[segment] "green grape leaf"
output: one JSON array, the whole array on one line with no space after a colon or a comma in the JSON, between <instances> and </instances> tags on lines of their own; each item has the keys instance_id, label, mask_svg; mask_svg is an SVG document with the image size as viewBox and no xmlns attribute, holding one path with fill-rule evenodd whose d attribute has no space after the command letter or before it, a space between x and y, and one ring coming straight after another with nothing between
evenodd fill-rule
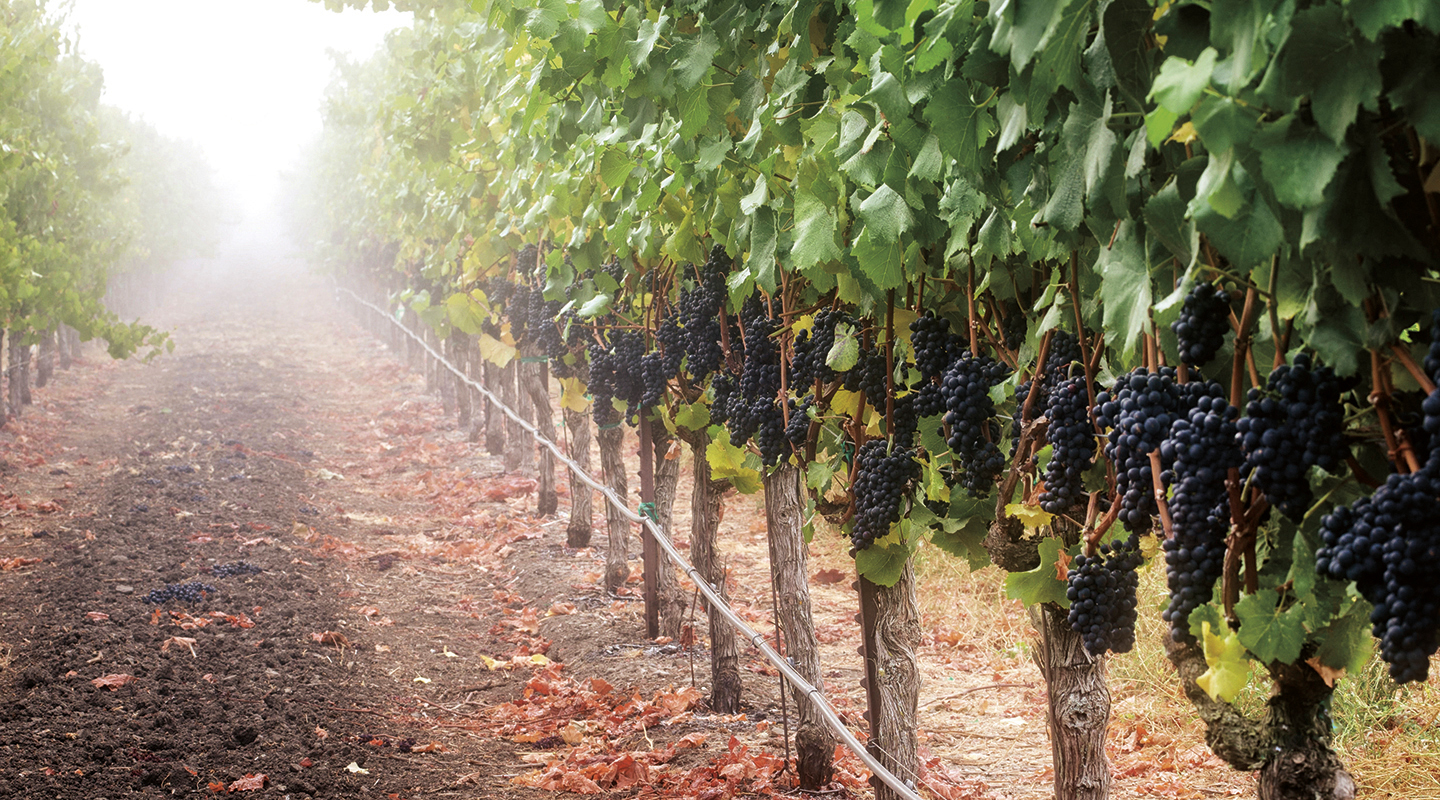
<instances>
[{"instance_id":1,"label":"green grape leaf","mask_svg":"<svg viewBox=\"0 0 1440 800\"><path fill-rule=\"evenodd\" d=\"M676 409L675 418L676 424L687 429L698 431L706 429L709 425L711 416L709 406L701 400L691 404L683 405Z\"/></svg>"},{"instance_id":2,"label":"green grape leaf","mask_svg":"<svg viewBox=\"0 0 1440 800\"><path fill-rule=\"evenodd\" d=\"M857 572L866 579L880 586L889 587L893 586L898 582L911 555L910 548L897 541L878 541L869 547L857 552L855 558Z\"/></svg>"},{"instance_id":3,"label":"green grape leaf","mask_svg":"<svg viewBox=\"0 0 1440 800\"><path fill-rule=\"evenodd\" d=\"M710 441L706 448L706 457L712 473L712 478L716 480L728 480L739 491L744 494L752 494L764 486L759 472L746 464L746 452L730 444L728 433L719 426L711 426L710 431Z\"/></svg>"},{"instance_id":4,"label":"green grape leaf","mask_svg":"<svg viewBox=\"0 0 1440 800\"><path fill-rule=\"evenodd\" d=\"M834 338L834 342L826 356L826 365L836 372L845 372L853 368L858 362L860 350L860 342L858 332L853 325L847 322L841 322L836 325Z\"/></svg>"},{"instance_id":5,"label":"green grape leaf","mask_svg":"<svg viewBox=\"0 0 1440 800\"><path fill-rule=\"evenodd\" d=\"M936 519L930 530L930 542L952 556L966 559L971 571L982 568L990 563L988 552L983 548L983 542L988 533L989 524L993 519L994 506L990 501L971 497L965 492L954 492L947 515Z\"/></svg>"},{"instance_id":6,"label":"green grape leaf","mask_svg":"<svg viewBox=\"0 0 1440 800\"><path fill-rule=\"evenodd\" d=\"M1150 91L1149 98L1156 100L1160 107L1177 116L1188 113L1199 100L1204 90L1209 84L1218 55L1215 49L1207 47L1194 62L1172 55L1163 62Z\"/></svg>"},{"instance_id":7,"label":"green grape leaf","mask_svg":"<svg viewBox=\"0 0 1440 800\"><path fill-rule=\"evenodd\" d=\"M1148 311L1152 303L1151 281L1144 253L1137 236L1135 223L1128 220L1122 223L1116 235L1113 247L1101 248L1094 272L1102 277L1101 296L1104 307L1104 324L1106 329L1118 335L1122 357L1128 361L1133 357L1142 333L1149 328Z\"/></svg>"},{"instance_id":8,"label":"green grape leaf","mask_svg":"<svg viewBox=\"0 0 1440 800\"><path fill-rule=\"evenodd\" d=\"M865 230L877 244L887 245L897 242L902 234L909 230L914 222L913 214L903 198L887 184L882 184L857 206L857 214L865 224Z\"/></svg>"},{"instance_id":9,"label":"green grape leaf","mask_svg":"<svg viewBox=\"0 0 1440 800\"><path fill-rule=\"evenodd\" d=\"M1370 617L1372 606L1361 598L1355 597L1341 613L1324 629L1315 634L1320 643L1315 656L1320 663L1331 668L1357 673L1363 669L1372 655L1375 641L1372 635Z\"/></svg>"},{"instance_id":10,"label":"green grape leaf","mask_svg":"<svg viewBox=\"0 0 1440 800\"><path fill-rule=\"evenodd\" d=\"M1234 701L1249 681L1250 667L1245 648L1236 634L1223 625L1213 629L1209 619L1202 622L1201 640L1206 661L1209 668L1196 681L1200 688L1208 694L1212 700Z\"/></svg>"},{"instance_id":11,"label":"green grape leaf","mask_svg":"<svg viewBox=\"0 0 1440 800\"><path fill-rule=\"evenodd\" d=\"M720 42L714 34L707 30L702 30L697 36L680 41L669 52L669 69L682 90L690 90L698 84L712 65L713 58L720 48Z\"/></svg>"},{"instance_id":12,"label":"green grape leaf","mask_svg":"<svg viewBox=\"0 0 1440 800\"><path fill-rule=\"evenodd\" d=\"M1304 609L1297 604L1285 609L1280 609L1280 594L1273 589L1262 589L1256 593L1243 597L1235 607L1236 614L1240 621L1239 640L1258 659L1266 663L1274 661L1291 664L1299 655L1305 639L1303 623Z\"/></svg>"},{"instance_id":13,"label":"green grape leaf","mask_svg":"<svg viewBox=\"0 0 1440 800\"><path fill-rule=\"evenodd\" d=\"M1059 577L1060 573L1059 561L1063 558L1068 565L1069 555L1063 554L1062 541L1055 537L1046 537L1039 545L1041 563L1036 569L1025 572L1010 573L1005 578L1006 597L1021 600L1027 607L1039 603L1052 603L1067 608L1071 605L1066 595L1067 583Z\"/></svg>"},{"instance_id":14,"label":"green grape leaf","mask_svg":"<svg viewBox=\"0 0 1440 800\"><path fill-rule=\"evenodd\" d=\"M832 207L822 201L810 191L796 191L794 205L794 241L791 252L791 262L794 267L801 270L819 263L838 261L843 255L836 240L837 219Z\"/></svg>"}]
</instances>

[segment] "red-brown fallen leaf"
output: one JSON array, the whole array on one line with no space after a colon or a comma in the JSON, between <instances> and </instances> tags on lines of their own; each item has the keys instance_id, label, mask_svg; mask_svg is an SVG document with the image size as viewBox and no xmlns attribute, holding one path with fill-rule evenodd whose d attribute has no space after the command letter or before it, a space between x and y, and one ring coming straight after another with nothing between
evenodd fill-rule
<instances>
[{"instance_id":1,"label":"red-brown fallen leaf","mask_svg":"<svg viewBox=\"0 0 1440 800\"><path fill-rule=\"evenodd\" d=\"M415 745L411 747L411 752L417 753L436 752L444 752L446 748L441 744L433 741L426 744Z\"/></svg>"},{"instance_id":2,"label":"red-brown fallen leaf","mask_svg":"<svg viewBox=\"0 0 1440 800\"><path fill-rule=\"evenodd\" d=\"M213 611L210 616L225 620L234 627L241 628L251 628L256 625L248 616L243 613L236 615L232 615L217 611Z\"/></svg>"},{"instance_id":3,"label":"red-brown fallen leaf","mask_svg":"<svg viewBox=\"0 0 1440 800\"><path fill-rule=\"evenodd\" d=\"M269 776L263 772L259 774L247 774L246 776L231 783L227 788L229 792L258 790L264 788Z\"/></svg>"},{"instance_id":4,"label":"red-brown fallen leaf","mask_svg":"<svg viewBox=\"0 0 1440 800\"><path fill-rule=\"evenodd\" d=\"M133 675L127 674L111 674L91 680L91 683L98 688L108 688L113 691L130 682L137 680Z\"/></svg>"},{"instance_id":5,"label":"red-brown fallen leaf","mask_svg":"<svg viewBox=\"0 0 1440 800\"><path fill-rule=\"evenodd\" d=\"M576 613L577 609L574 604L566 602L555 602L547 611L546 616L570 615Z\"/></svg>"},{"instance_id":6,"label":"red-brown fallen leaf","mask_svg":"<svg viewBox=\"0 0 1440 800\"><path fill-rule=\"evenodd\" d=\"M89 621L105 621L110 619L109 615L103 612L91 611L93 612L87 612L86 616Z\"/></svg>"},{"instance_id":7,"label":"red-brown fallen leaf","mask_svg":"<svg viewBox=\"0 0 1440 800\"><path fill-rule=\"evenodd\" d=\"M198 771L186 765L181 765L190 775L194 776L198 776Z\"/></svg>"},{"instance_id":8,"label":"red-brown fallen leaf","mask_svg":"<svg viewBox=\"0 0 1440 800\"><path fill-rule=\"evenodd\" d=\"M677 748L696 747L703 746L708 738L709 734L700 732L693 732L681 738L675 743Z\"/></svg>"},{"instance_id":9,"label":"red-brown fallen leaf","mask_svg":"<svg viewBox=\"0 0 1440 800\"><path fill-rule=\"evenodd\" d=\"M314 730L316 737L321 740L328 738L329 734L327 730L317 725Z\"/></svg>"},{"instance_id":10,"label":"red-brown fallen leaf","mask_svg":"<svg viewBox=\"0 0 1440 800\"><path fill-rule=\"evenodd\" d=\"M1061 581L1068 581L1068 565L1071 560L1069 554L1061 550L1058 555L1055 565L1057 579Z\"/></svg>"},{"instance_id":11,"label":"red-brown fallen leaf","mask_svg":"<svg viewBox=\"0 0 1440 800\"><path fill-rule=\"evenodd\" d=\"M162 613L161 609L157 608L152 613L149 623L150 625L154 626L158 625L160 618L161 620Z\"/></svg>"},{"instance_id":12,"label":"red-brown fallen leaf","mask_svg":"<svg viewBox=\"0 0 1440 800\"><path fill-rule=\"evenodd\" d=\"M39 563L43 560L39 558L13 557L0 559L0 570L8 571L17 568Z\"/></svg>"},{"instance_id":13,"label":"red-brown fallen leaf","mask_svg":"<svg viewBox=\"0 0 1440 800\"><path fill-rule=\"evenodd\" d=\"M815 582L824 585L839 583L845 579L846 574L837 569L821 569L816 572L814 578Z\"/></svg>"},{"instance_id":14,"label":"red-brown fallen leaf","mask_svg":"<svg viewBox=\"0 0 1440 800\"><path fill-rule=\"evenodd\" d=\"M351 643L344 634L334 631L323 631L325 632L312 633L311 637L314 641L323 645L333 645L338 647L347 646Z\"/></svg>"},{"instance_id":15,"label":"red-brown fallen leaf","mask_svg":"<svg viewBox=\"0 0 1440 800\"><path fill-rule=\"evenodd\" d=\"M196 642L195 638L181 637L171 637L162 643L162 653L168 652L172 645L181 645L187 647L192 654L192 658L197 656L194 646Z\"/></svg>"},{"instance_id":16,"label":"red-brown fallen leaf","mask_svg":"<svg viewBox=\"0 0 1440 800\"><path fill-rule=\"evenodd\" d=\"M300 760L299 766L303 768L308 768L313 766L313 762L310 758L306 757Z\"/></svg>"},{"instance_id":17,"label":"red-brown fallen leaf","mask_svg":"<svg viewBox=\"0 0 1440 800\"><path fill-rule=\"evenodd\" d=\"M1333 688L1335 680L1343 676L1345 672L1344 668L1336 669L1322 663L1318 657L1313 657L1306 660L1306 663L1310 665L1319 675L1329 688Z\"/></svg>"},{"instance_id":18,"label":"red-brown fallen leaf","mask_svg":"<svg viewBox=\"0 0 1440 800\"><path fill-rule=\"evenodd\" d=\"M695 631L693 625L687 624L682 627L680 642L681 648L688 649L694 646L696 641Z\"/></svg>"},{"instance_id":19,"label":"red-brown fallen leaf","mask_svg":"<svg viewBox=\"0 0 1440 800\"><path fill-rule=\"evenodd\" d=\"M217 794L226 791L226 784L222 782L213 782L208 782L207 787L212 793Z\"/></svg>"}]
</instances>

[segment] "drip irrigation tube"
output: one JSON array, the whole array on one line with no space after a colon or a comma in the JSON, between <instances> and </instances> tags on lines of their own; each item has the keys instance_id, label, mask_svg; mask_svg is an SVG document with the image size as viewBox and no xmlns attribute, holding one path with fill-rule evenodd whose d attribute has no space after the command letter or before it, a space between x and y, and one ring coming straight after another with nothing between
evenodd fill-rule
<instances>
[{"instance_id":1,"label":"drip irrigation tube","mask_svg":"<svg viewBox=\"0 0 1440 800\"><path fill-rule=\"evenodd\" d=\"M707 600L735 630L764 656L792 685L809 699L826 723L846 747L854 753L877 778L907 800L922 800L913 782L902 780L891 772L855 737L826 700L820 690L809 683L755 631L739 618L718 593L678 551L653 520L630 509L611 489L588 474L556 445L486 388L457 368L391 314L344 287L336 286L337 294L343 292L388 320L422 347L433 358L465 384L478 392L545 447L583 482L599 493L628 519L639 524L670 560L690 578Z\"/></svg>"}]
</instances>

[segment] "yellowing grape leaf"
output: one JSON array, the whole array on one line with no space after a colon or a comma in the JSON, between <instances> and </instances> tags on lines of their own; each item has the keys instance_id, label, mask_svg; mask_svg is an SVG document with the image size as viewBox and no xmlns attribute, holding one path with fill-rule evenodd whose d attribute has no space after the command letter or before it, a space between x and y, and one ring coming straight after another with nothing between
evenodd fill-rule
<instances>
[{"instance_id":1,"label":"yellowing grape leaf","mask_svg":"<svg viewBox=\"0 0 1440 800\"><path fill-rule=\"evenodd\" d=\"M1211 698L1232 702L1249 681L1249 662L1246 656L1246 650L1236 633L1227 629L1223 637L1213 632L1209 620L1202 623L1202 641L1205 658L1209 669L1197 679L1197 683Z\"/></svg>"},{"instance_id":2,"label":"yellowing grape leaf","mask_svg":"<svg viewBox=\"0 0 1440 800\"><path fill-rule=\"evenodd\" d=\"M561 404L564 409L578 413L586 412L590 406L590 402L586 397L587 386L575 377L565 377L559 379L562 389Z\"/></svg>"},{"instance_id":3,"label":"yellowing grape leaf","mask_svg":"<svg viewBox=\"0 0 1440 800\"><path fill-rule=\"evenodd\" d=\"M1006 505L1006 514L1019 520L1028 530L1033 530L1042 526L1049 525L1054 518L1053 514L1046 512L1038 505L1033 506L1015 503Z\"/></svg>"},{"instance_id":4,"label":"yellowing grape leaf","mask_svg":"<svg viewBox=\"0 0 1440 800\"><path fill-rule=\"evenodd\" d=\"M508 365L516 356L516 347L512 344L508 344L486 333L482 333L479 339L479 346L482 358L502 368Z\"/></svg>"}]
</instances>

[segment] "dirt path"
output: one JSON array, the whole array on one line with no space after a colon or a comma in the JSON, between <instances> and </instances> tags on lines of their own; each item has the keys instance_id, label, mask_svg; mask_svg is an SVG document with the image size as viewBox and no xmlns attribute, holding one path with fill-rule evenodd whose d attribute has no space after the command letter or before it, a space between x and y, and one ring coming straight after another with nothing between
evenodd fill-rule
<instances>
[{"instance_id":1,"label":"dirt path","mask_svg":"<svg viewBox=\"0 0 1440 800\"><path fill-rule=\"evenodd\" d=\"M640 603L601 592L602 552L565 549L563 520L532 520L531 480L502 474L498 461L464 439L412 375L338 310L320 281L259 275L199 280L192 296L172 296L155 320L174 332L178 350L148 365L92 360L58 377L25 418L0 431L0 488L0 659L0 797L95 798L201 796L232 790L254 797L552 797L550 790L709 798L766 791L783 743L777 679L763 663L747 661L744 715L720 718L698 704L708 681L707 654L643 640ZM934 785L948 798L1049 797L1042 686L1023 654L985 652L961 641L962 609L951 619L928 623L922 718ZM863 706L852 593L842 559L823 555L816 565L815 604L831 696L858 730ZM763 514L754 498L730 497L720 535L739 587L767 585ZM144 603L150 591L194 581L214 586L195 602ZM764 591L741 591L740 611L761 631L773 630ZM862 788L859 762L845 758L837 798ZM688 474L680 486L675 528L688 531ZM221 564L259 568L259 573L215 574Z\"/></svg>"}]
</instances>

